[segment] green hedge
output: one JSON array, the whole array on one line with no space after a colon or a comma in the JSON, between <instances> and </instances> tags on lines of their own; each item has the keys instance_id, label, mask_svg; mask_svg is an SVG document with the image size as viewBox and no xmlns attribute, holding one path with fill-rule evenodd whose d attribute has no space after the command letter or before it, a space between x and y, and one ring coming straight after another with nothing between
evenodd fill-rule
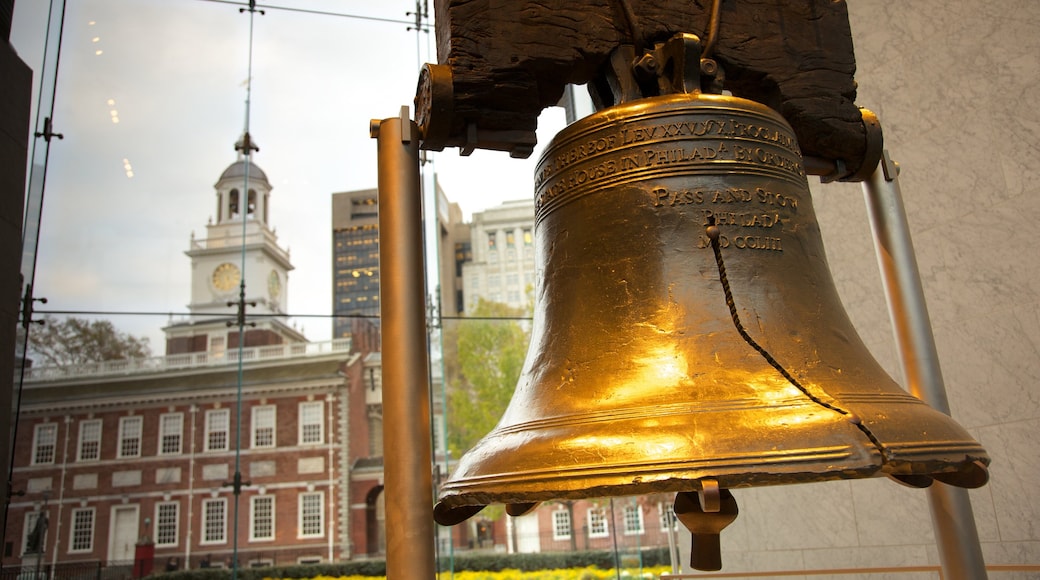
<instances>
[{"instance_id":1,"label":"green hedge","mask_svg":"<svg viewBox=\"0 0 1040 580\"><path fill-rule=\"evenodd\" d=\"M529 571L592 567L609 570L616 566L613 551L603 551L553 552L518 554L460 552L450 559L443 555L439 561L440 571L447 571L450 564L454 571L500 571L504 569L518 569L522 571ZM243 580L262 580L266 578L305 579L320 576L340 577L353 575L366 576L386 576L385 560L351 560L342 562L257 568L243 568L238 571L238 579ZM668 565L668 549L663 547L633 551L622 552L619 556L622 568L633 568L641 565L645 567ZM228 580L231 571L226 569L194 569L160 574L161 580Z\"/></svg>"},{"instance_id":2,"label":"green hedge","mask_svg":"<svg viewBox=\"0 0 1040 580\"><path fill-rule=\"evenodd\" d=\"M524 571L593 567L604 569L611 569L615 567L615 559L613 551L596 551L564 552L549 552L514 554L490 553L461 553L454 556L453 565L454 571L499 571L505 569L517 569ZM642 567L669 565L667 548L645 549L641 551ZM619 556L622 567L636 567L640 565L640 553L634 550L622 552ZM448 558L442 555L440 562L440 571L446 571L450 563Z\"/></svg>"}]
</instances>

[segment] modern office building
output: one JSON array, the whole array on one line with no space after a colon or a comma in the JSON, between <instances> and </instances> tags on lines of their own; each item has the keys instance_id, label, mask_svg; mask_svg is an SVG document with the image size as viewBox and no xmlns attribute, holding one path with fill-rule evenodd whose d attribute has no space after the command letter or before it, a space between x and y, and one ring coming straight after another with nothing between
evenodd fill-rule
<instances>
[{"instance_id":1,"label":"modern office building","mask_svg":"<svg viewBox=\"0 0 1040 580\"><path fill-rule=\"evenodd\" d=\"M534 231L534 199L524 199L505 203L473 215L471 226L471 243L472 261L462 264L462 285L465 312L472 312L480 299L503 304L522 310L530 309L533 304L533 291L536 281ZM469 253L460 246L460 255Z\"/></svg>"},{"instance_id":2,"label":"modern office building","mask_svg":"<svg viewBox=\"0 0 1040 580\"><path fill-rule=\"evenodd\" d=\"M359 320L365 322L360 327L378 325L379 307L379 248L378 193L376 189L332 193L333 267L333 337L352 335L356 338L361 331L358 327ZM432 293L442 314L451 316L462 312L461 273L463 263L469 259L470 226L463 222L462 211L456 203L450 202L434 178L436 210L429 213L436 216L437 251L431 257L437 261L436 267L428 270L438 273L436 284L439 291Z\"/></svg>"},{"instance_id":3,"label":"modern office building","mask_svg":"<svg viewBox=\"0 0 1040 580\"><path fill-rule=\"evenodd\" d=\"M379 247L378 194L376 189L332 193L333 293L333 337L341 337L350 334L356 321L364 321L377 324L380 311L379 294Z\"/></svg>"}]
</instances>

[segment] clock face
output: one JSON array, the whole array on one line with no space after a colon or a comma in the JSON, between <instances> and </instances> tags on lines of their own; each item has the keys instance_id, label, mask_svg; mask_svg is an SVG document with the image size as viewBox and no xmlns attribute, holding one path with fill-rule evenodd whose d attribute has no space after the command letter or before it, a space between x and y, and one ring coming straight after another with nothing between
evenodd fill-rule
<instances>
[{"instance_id":1,"label":"clock face","mask_svg":"<svg viewBox=\"0 0 1040 580\"><path fill-rule=\"evenodd\" d=\"M275 270L271 270L268 277L268 286L269 296L273 299L277 299L280 294L281 288L281 282L279 274Z\"/></svg>"},{"instance_id":2,"label":"clock face","mask_svg":"<svg viewBox=\"0 0 1040 580\"><path fill-rule=\"evenodd\" d=\"M221 263L214 271L212 277L212 284L218 290L224 292L231 290L240 282L240 272L237 266L230 263Z\"/></svg>"}]
</instances>

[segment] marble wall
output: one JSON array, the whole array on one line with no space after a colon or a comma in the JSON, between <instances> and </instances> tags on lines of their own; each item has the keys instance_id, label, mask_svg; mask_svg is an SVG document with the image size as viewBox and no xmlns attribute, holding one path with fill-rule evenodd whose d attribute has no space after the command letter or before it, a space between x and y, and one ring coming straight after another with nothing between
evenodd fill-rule
<instances>
[{"instance_id":1,"label":"marble wall","mask_svg":"<svg viewBox=\"0 0 1040 580\"><path fill-rule=\"evenodd\" d=\"M1038 571L1001 571L1000 565L1040 565L1040 336L1040 252L1034 244L1040 203L1040 1L1024 0L989 3L972 0L848 1L858 65L859 105L876 112L884 129L886 149L901 166L900 182L953 416L986 447L992 459L990 484L970 492L976 523L991 578L1040 578ZM861 480L736 491L742 515L722 536L724 572L936 565L939 561L925 492L902 487L885 480ZM815 178L810 181L834 279L854 324L878 361L900 382L901 373L861 188L858 184L819 184ZM887 575L843 575L839 578L938 578L937 573L904 571Z\"/></svg>"}]
</instances>

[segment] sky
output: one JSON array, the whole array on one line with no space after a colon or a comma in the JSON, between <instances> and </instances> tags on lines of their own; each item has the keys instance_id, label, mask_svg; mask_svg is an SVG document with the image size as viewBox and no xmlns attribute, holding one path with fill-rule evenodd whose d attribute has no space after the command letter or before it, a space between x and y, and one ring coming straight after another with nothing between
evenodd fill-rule
<instances>
[{"instance_id":1,"label":"sky","mask_svg":"<svg viewBox=\"0 0 1040 580\"><path fill-rule=\"evenodd\" d=\"M261 150L252 158L273 184L270 219L281 245L288 248L295 268L290 274L287 310L312 341L331 338L331 320L319 317L331 313L331 193L377 186L376 142L368 136L370 120L397 116L401 106L412 103L421 62L436 62L434 35L407 29L414 1L285 0L274 5L350 16L270 9L253 17L252 72L250 76L250 16L233 3L208 0L72 0L66 10L54 114L54 130L65 138L51 141L34 294L49 299L43 310L114 313L105 316L123 331L149 338L155 355L164 351L161 327L171 320L168 314L152 316L119 314L130 312L186 314L190 291L189 239L205 237L206 221L216 213L215 181L236 158L233 145L245 129L248 93L249 131ZM432 155L424 171L433 171L449 200L459 203L466 216L506 201L531 197L538 150L528 160L515 160L502 152L480 151L462 158L454 148ZM33 69L37 88L41 74L48 7L44 0L18 0L11 41L22 60ZM539 144L544 145L564 124L561 108L545 110L539 122Z\"/></svg>"}]
</instances>

